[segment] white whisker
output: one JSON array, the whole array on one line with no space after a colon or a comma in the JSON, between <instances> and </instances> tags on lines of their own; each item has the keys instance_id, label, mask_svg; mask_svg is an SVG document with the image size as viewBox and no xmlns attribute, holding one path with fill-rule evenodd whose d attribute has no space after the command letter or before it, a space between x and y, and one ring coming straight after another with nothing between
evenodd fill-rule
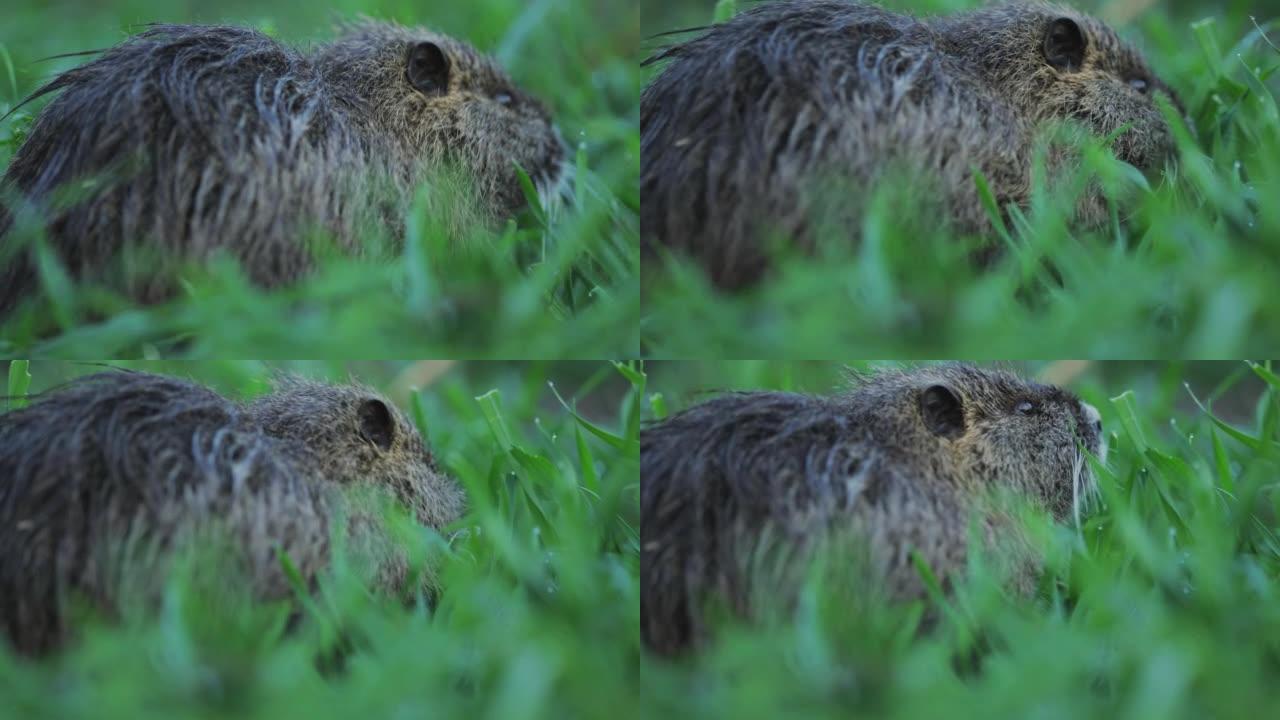
<instances>
[{"instance_id":1,"label":"white whisker","mask_svg":"<svg viewBox=\"0 0 1280 720\"><path fill-rule=\"evenodd\" d=\"M1083 481L1084 459L1083 453L1077 450L1073 463L1073 495L1072 499L1074 520L1077 532L1082 537L1082 530L1080 516L1080 510L1082 486Z\"/></svg>"}]
</instances>

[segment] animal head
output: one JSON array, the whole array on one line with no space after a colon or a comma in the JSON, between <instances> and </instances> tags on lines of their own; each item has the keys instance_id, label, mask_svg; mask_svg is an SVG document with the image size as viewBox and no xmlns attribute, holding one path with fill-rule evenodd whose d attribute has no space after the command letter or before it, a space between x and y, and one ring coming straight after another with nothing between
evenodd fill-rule
<instances>
[{"instance_id":1,"label":"animal head","mask_svg":"<svg viewBox=\"0 0 1280 720\"><path fill-rule=\"evenodd\" d=\"M1164 93L1181 112L1183 108L1173 89L1157 76L1141 53L1103 22L1065 7L1041 3L1015 3L993 6L940 22L941 29L956 49L1018 105L1035 122L1070 120L1080 122L1099 136L1107 137L1125 128L1112 146L1119 158L1146 171L1158 167L1173 148L1172 136L1154 95Z\"/></svg>"},{"instance_id":2,"label":"animal head","mask_svg":"<svg viewBox=\"0 0 1280 720\"><path fill-rule=\"evenodd\" d=\"M925 464L930 475L948 478L963 486L1013 490L1025 495L1060 519L1077 518L1082 505L1096 490L1096 479L1087 462L1085 452L1105 463L1107 449L1098 410L1064 389L1027 380L1008 372L950 363L903 373L888 373L875 376L858 393L861 406L874 413L876 407L893 409L881 432L894 434L886 443L898 447L914 446L923 449L913 461Z\"/></svg>"},{"instance_id":3,"label":"animal head","mask_svg":"<svg viewBox=\"0 0 1280 720\"><path fill-rule=\"evenodd\" d=\"M325 75L360 101L365 121L380 126L402 144L397 150L435 172L443 165L455 165L473 177L486 210L497 216L508 216L526 205L515 168L517 164L526 171L544 201L554 197L563 183L565 146L547 108L538 99L521 89L495 61L464 42L421 28L406 28L388 23L368 21L346 27L342 37L321 49L316 59Z\"/></svg>"},{"instance_id":4,"label":"animal head","mask_svg":"<svg viewBox=\"0 0 1280 720\"><path fill-rule=\"evenodd\" d=\"M336 386L290 377L282 379L275 391L248 404L247 411L266 433L307 454L321 475L344 486L364 483L392 490L398 500L414 511L423 523L439 529L462 514L464 499L456 483L440 470L415 426L389 401L372 390L357 386Z\"/></svg>"}]
</instances>

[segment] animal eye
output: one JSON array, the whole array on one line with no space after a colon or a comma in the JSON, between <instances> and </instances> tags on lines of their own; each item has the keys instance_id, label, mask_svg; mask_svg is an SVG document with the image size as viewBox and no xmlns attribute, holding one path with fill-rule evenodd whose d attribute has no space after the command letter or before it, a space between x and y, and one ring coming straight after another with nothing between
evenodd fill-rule
<instances>
[{"instance_id":1,"label":"animal eye","mask_svg":"<svg viewBox=\"0 0 1280 720\"><path fill-rule=\"evenodd\" d=\"M1149 90L1149 85L1148 81L1142 78L1134 78L1129 81L1129 84L1133 89L1142 94L1147 94Z\"/></svg>"},{"instance_id":2,"label":"animal eye","mask_svg":"<svg viewBox=\"0 0 1280 720\"><path fill-rule=\"evenodd\" d=\"M512 94L508 92L500 92L494 95L494 100L504 107L511 107L514 103L514 98Z\"/></svg>"},{"instance_id":3,"label":"animal eye","mask_svg":"<svg viewBox=\"0 0 1280 720\"><path fill-rule=\"evenodd\" d=\"M1018 403L1015 407L1015 411L1019 414L1025 415L1033 413L1037 408L1034 402L1024 400Z\"/></svg>"}]
</instances>

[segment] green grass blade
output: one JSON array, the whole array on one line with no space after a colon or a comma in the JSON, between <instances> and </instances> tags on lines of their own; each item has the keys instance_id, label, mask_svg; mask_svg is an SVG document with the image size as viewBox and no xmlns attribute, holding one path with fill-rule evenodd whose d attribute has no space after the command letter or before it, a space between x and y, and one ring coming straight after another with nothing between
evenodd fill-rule
<instances>
[{"instance_id":1,"label":"green grass blade","mask_svg":"<svg viewBox=\"0 0 1280 720\"><path fill-rule=\"evenodd\" d=\"M32 377L29 371L29 360L14 360L9 363L8 382L8 406L10 410L16 410L25 407L27 403L27 393Z\"/></svg>"},{"instance_id":2,"label":"green grass blade","mask_svg":"<svg viewBox=\"0 0 1280 720\"><path fill-rule=\"evenodd\" d=\"M728 21L737 13L737 5L736 0L717 0L714 10L713 21L717 23Z\"/></svg>"}]
</instances>

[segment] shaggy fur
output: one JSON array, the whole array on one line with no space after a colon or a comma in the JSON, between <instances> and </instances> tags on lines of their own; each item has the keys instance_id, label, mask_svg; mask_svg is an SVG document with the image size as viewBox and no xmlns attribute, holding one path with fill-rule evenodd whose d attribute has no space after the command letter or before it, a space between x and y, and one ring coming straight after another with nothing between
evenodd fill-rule
<instances>
[{"instance_id":1,"label":"shaggy fur","mask_svg":"<svg viewBox=\"0 0 1280 720\"><path fill-rule=\"evenodd\" d=\"M666 49L648 61L668 63L642 94L642 242L647 253L665 245L700 262L716 284L733 289L756 281L767 268L763 242L775 235L808 248L819 230L856 236L869 191L892 172L905 173L918 187L921 203L936 202L941 206L922 210L928 218L949 218L960 231L987 231L990 225L971 176L975 167L984 173L1000 207L1028 202L1033 135L1046 121L1075 119L1102 137L1133 123L1114 145L1119 157L1147 171L1158 166L1171 148L1171 134L1150 93L1171 93L1134 49L1101 22L1059 5L1021 3L988 7L946 18L918 19L869 5L833 0L782 0L761 4L687 42ZM1086 41L1083 65L1064 70L1050 65L1044 50L1047 27L1062 17L1076 22ZM1092 224L1106 217L1100 196L1081 203L1081 221Z\"/></svg>"},{"instance_id":2,"label":"shaggy fur","mask_svg":"<svg viewBox=\"0 0 1280 720\"><path fill-rule=\"evenodd\" d=\"M1068 519L1095 485L1079 451L1081 446L1104 461L1106 450L1097 411L1062 389L1029 382L1008 373L958 364L875 375L846 395L827 398L775 392L732 393L692 407L641 431L642 569L642 635L655 652L674 653L707 636L701 610L714 600L749 618L752 594L761 590L748 565L764 551L775 552L793 569L818 540L849 531L866 550L871 571L892 597L922 597L924 588L909 553L917 550L943 580L966 564L968 522L989 490L1007 490L1036 503L1060 519ZM998 545L1004 521L996 514L983 514L988 539ZM950 399L942 411L926 412L926 397ZM779 586L764 579L766 594L779 598Z\"/></svg>"},{"instance_id":3,"label":"shaggy fur","mask_svg":"<svg viewBox=\"0 0 1280 720\"><path fill-rule=\"evenodd\" d=\"M459 169L476 185L472 197L481 218L508 217L525 203L512 162L524 167L544 195L555 192L562 178L563 143L544 106L516 87L499 66L464 43L426 30L368 22L348 27L340 39L305 52L292 49L255 30L233 27L155 26L46 84L32 96L58 95L40 114L0 185L0 200L15 202L12 218L27 213L44 224L53 249L75 278L102 278L106 267L132 255L165 267L206 260L220 250L239 260L254 283L268 287L291 282L309 270L314 258L304 239L319 230L349 254L371 251L361 239L383 229L397 242L416 185ZM34 288L32 253L13 244L0 243L0 313ZM450 62L447 92L429 96L411 85L406 69L412 46L433 42ZM165 298L174 285L163 271L127 278L125 288L143 302ZM0 208L0 240L11 220Z\"/></svg>"},{"instance_id":4,"label":"shaggy fur","mask_svg":"<svg viewBox=\"0 0 1280 720\"><path fill-rule=\"evenodd\" d=\"M22 653L41 653L61 644L68 633L67 606L81 596L109 614L126 591L142 598L163 577L172 549L221 532L242 551L238 559L257 597L285 598L290 590L276 552L286 552L305 580L311 580L330 560L331 521L339 512L349 520L352 538L379 554L390 544L376 532L370 507L347 501L353 491L388 489L425 524L438 528L460 516L464 499L455 482L439 471L415 428L389 403L368 389L286 380L278 391L247 404L235 403L202 386L174 378L141 373L113 372L83 378L36 398L27 408L0 415L0 620L13 646ZM407 578L405 560L391 552L378 556L377 582L398 591Z\"/></svg>"}]
</instances>

